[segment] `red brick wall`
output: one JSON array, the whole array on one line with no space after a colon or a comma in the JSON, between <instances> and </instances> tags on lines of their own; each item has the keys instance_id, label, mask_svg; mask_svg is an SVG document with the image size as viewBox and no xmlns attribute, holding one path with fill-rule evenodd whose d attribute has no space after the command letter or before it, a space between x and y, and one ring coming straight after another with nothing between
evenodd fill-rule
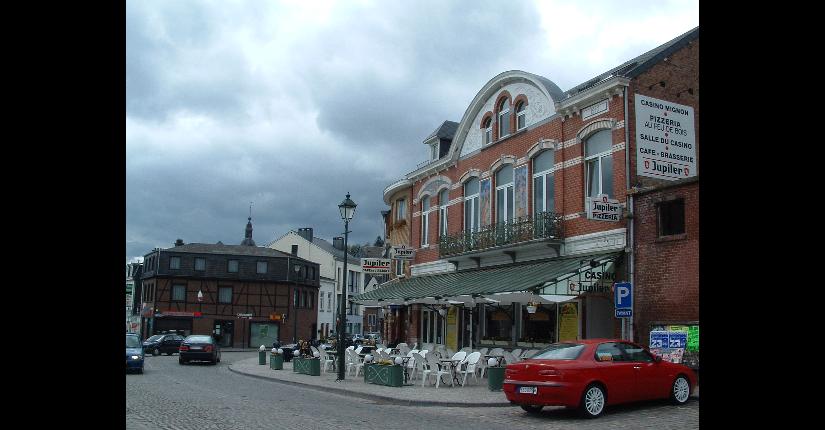
<instances>
[{"instance_id":1,"label":"red brick wall","mask_svg":"<svg viewBox=\"0 0 825 430\"><path fill-rule=\"evenodd\" d=\"M477 169L483 173L490 170L490 166L504 155L513 156L517 159L525 157L529 149L542 139L552 139L562 142L575 138L577 133L585 126L600 119L613 118L616 122L624 120L624 102L620 96L610 98L608 111L598 116L582 121L580 115L563 120L559 118L533 129L517 132L470 158L458 161L456 166L440 171L436 173L450 178L454 185L468 170ZM611 223L587 220L584 213L584 162L555 172L556 211L565 215L580 213L580 217L563 222L564 236L568 237L625 227L627 222ZM439 260L437 241L438 217L436 211L430 214L430 248L417 250L414 265ZM613 173L614 195L620 202L625 202L625 151L621 150L613 153ZM464 207L463 202L449 206L448 233L453 234L462 231ZM556 163L561 163L584 155L582 143L555 152ZM417 248L421 246L421 217L412 217L411 234L411 245ZM528 210L532 214L532 163L527 162L530 179L528 189ZM416 196L431 176L417 180L412 186L412 195ZM624 128L612 131L614 145L624 142ZM492 219L495 223L495 189L494 172L490 172L492 179ZM450 191L450 200L463 196L463 187ZM412 212L421 211L421 201L413 206Z\"/></svg>"},{"instance_id":2,"label":"red brick wall","mask_svg":"<svg viewBox=\"0 0 825 430\"><path fill-rule=\"evenodd\" d=\"M655 321L676 323L699 320L699 183L695 181L673 187L673 182L636 176L635 157L631 157L631 183L646 189L660 189L656 191L643 193L634 197L635 215L634 225L635 237L635 272L634 276L635 298L634 312L635 316L634 339L643 344L648 345L650 323ZM631 108L628 126L632 141L635 135L634 94L639 94L690 106L694 109L697 168L701 169L699 133L699 40L697 39L632 80L628 100ZM658 239L656 203L677 198L685 198L685 235Z\"/></svg>"}]
</instances>

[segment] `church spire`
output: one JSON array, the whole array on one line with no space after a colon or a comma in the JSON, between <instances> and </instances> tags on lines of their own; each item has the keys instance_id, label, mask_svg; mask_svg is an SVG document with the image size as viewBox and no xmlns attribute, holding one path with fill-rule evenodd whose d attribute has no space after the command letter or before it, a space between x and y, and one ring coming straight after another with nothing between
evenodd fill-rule
<instances>
[{"instance_id":1,"label":"church spire","mask_svg":"<svg viewBox=\"0 0 825 430\"><path fill-rule=\"evenodd\" d=\"M241 244L247 246L257 246L252 238L252 234L253 228L251 222L251 211L252 203L250 203L250 212L247 225L245 231L245 237Z\"/></svg>"}]
</instances>

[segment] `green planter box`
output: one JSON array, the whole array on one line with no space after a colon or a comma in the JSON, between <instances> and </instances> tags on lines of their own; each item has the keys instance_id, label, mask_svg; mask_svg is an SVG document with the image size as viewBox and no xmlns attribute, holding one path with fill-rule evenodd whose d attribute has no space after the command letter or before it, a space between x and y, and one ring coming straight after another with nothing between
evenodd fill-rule
<instances>
[{"instance_id":1,"label":"green planter box","mask_svg":"<svg viewBox=\"0 0 825 430\"><path fill-rule=\"evenodd\" d=\"M403 384L403 370L402 366L396 365L365 364L364 367L364 379L365 383L371 383L375 384L396 387L401 387Z\"/></svg>"},{"instance_id":2,"label":"green planter box","mask_svg":"<svg viewBox=\"0 0 825 430\"><path fill-rule=\"evenodd\" d=\"M505 367L487 367L488 377L488 387L490 391L501 391L502 389L505 371Z\"/></svg>"},{"instance_id":3,"label":"green planter box","mask_svg":"<svg viewBox=\"0 0 825 430\"><path fill-rule=\"evenodd\" d=\"M270 357L270 368L273 370L282 370L283 368L283 355L277 354L272 354Z\"/></svg>"},{"instance_id":4,"label":"green planter box","mask_svg":"<svg viewBox=\"0 0 825 430\"><path fill-rule=\"evenodd\" d=\"M298 373L305 374L312 376L320 376L320 360L316 358L293 358L293 371Z\"/></svg>"},{"instance_id":5,"label":"green planter box","mask_svg":"<svg viewBox=\"0 0 825 430\"><path fill-rule=\"evenodd\" d=\"M266 351L259 351L259 360L258 364L261 365L265 365L266 363Z\"/></svg>"}]
</instances>

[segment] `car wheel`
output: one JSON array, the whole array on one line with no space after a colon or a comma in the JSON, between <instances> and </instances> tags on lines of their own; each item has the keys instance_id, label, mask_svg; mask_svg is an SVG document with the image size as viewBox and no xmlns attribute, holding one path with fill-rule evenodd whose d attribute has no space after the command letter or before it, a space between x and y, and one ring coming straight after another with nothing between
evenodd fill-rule
<instances>
[{"instance_id":1,"label":"car wheel","mask_svg":"<svg viewBox=\"0 0 825 430\"><path fill-rule=\"evenodd\" d=\"M676 379L673 384L670 397L672 402L676 404L684 404L689 398L691 390L689 382L685 376L680 375Z\"/></svg>"},{"instance_id":2,"label":"car wheel","mask_svg":"<svg viewBox=\"0 0 825 430\"><path fill-rule=\"evenodd\" d=\"M606 397L603 389L600 385L594 384L590 384L585 390L582 396L580 410L583 415L588 418L595 418L601 415L604 409L606 402Z\"/></svg>"},{"instance_id":3,"label":"car wheel","mask_svg":"<svg viewBox=\"0 0 825 430\"><path fill-rule=\"evenodd\" d=\"M525 411L531 414L538 414L543 409L543 405L520 405L521 408Z\"/></svg>"}]
</instances>

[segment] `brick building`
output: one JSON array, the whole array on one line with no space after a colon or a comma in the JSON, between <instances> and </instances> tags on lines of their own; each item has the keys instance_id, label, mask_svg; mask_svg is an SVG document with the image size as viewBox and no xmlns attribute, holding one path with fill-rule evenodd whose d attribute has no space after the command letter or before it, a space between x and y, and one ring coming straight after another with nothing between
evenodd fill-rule
<instances>
[{"instance_id":1,"label":"brick building","mask_svg":"<svg viewBox=\"0 0 825 430\"><path fill-rule=\"evenodd\" d=\"M456 350L465 346L539 346L566 339L622 336L643 342L650 322L685 322L698 320L698 138L698 28L564 92L548 78L521 71L507 71L491 79L477 94L458 123L446 121L424 140L431 158L384 190L384 201L392 208L385 216L391 245L406 244L417 250L406 275L355 299L392 310L390 328L408 342L439 343ZM612 284L623 280L636 284L635 327L614 316ZM679 234L679 212L687 223ZM645 116L637 128L635 111Z\"/></svg>"},{"instance_id":2,"label":"brick building","mask_svg":"<svg viewBox=\"0 0 825 430\"><path fill-rule=\"evenodd\" d=\"M320 273L318 264L277 250L255 246L250 218L246 228L246 236L241 245L207 244L197 243L185 244L179 239L172 248L154 250L144 256L142 331L146 336L167 331L177 331L183 334L212 334L223 347L257 347L262 344L271 346L274 341L291 342L294 338L306 340L314 336L317 329L316 301L319 293Z\"/></svg>"}]
</instances>

